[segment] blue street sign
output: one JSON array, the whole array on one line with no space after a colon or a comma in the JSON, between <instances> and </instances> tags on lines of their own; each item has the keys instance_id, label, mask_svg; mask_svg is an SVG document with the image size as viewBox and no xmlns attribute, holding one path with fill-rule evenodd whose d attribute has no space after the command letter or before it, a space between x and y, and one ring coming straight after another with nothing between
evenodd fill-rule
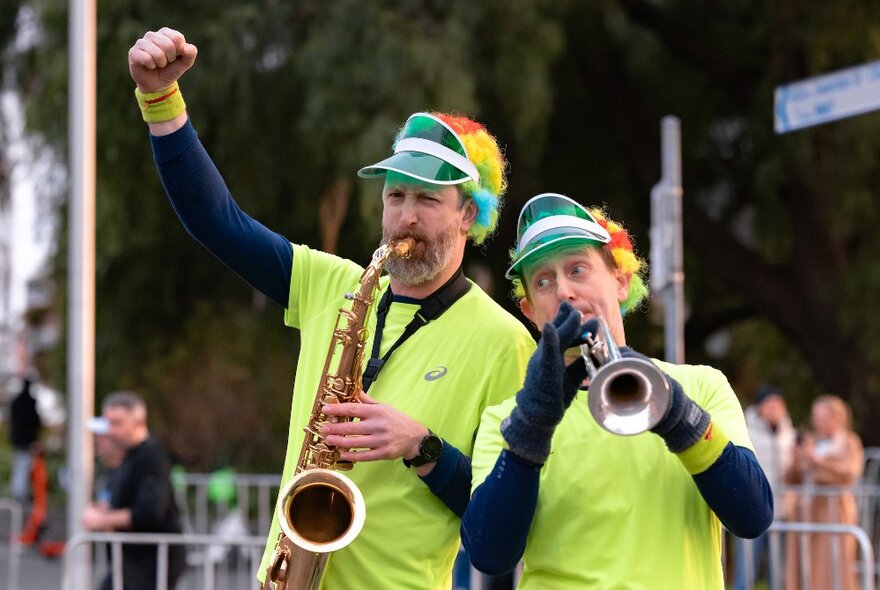
<instances>
[{"instance_id":1,"label":"blue street sign","mask_svg":"<svg viewBox=\"0 0 880 590\"><path fill-rule=\"evenodd\" d=\"M780 134L880 109L880 60L870 63L803 80L776 88L774 109L775 131Z\"/></svg>"}]
</instances>

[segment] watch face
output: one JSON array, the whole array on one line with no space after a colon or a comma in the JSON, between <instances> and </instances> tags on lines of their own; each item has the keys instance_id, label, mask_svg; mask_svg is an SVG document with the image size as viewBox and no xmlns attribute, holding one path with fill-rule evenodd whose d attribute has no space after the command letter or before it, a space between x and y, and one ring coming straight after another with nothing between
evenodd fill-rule
<instances>
[{"instance_id":1,"label":"watch face","mask_svg":"<svg viewBox=\"0 0 880 590\"><path fill-rule=\"evenodd\" d=\"M419 449L420 453L420 456L426 463L436 461L439 457L442 451L443 442L441 438L433 434L430 434L421 441Z\"/></svg>"}]
</instances>

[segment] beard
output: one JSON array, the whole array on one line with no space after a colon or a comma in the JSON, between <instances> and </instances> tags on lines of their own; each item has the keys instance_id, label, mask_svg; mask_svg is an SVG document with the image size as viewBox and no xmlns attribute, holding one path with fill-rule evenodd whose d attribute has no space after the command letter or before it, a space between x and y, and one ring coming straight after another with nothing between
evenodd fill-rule
<instances>
[{"instance_id":1,"label":"beard","mask_svg":"<svg viewBox=\"0 0 880 590\"><path fill-rule=\"evenodd\" d=\"M383 228L382 246L393 240L408 238L414 239L416 244L408 258L393 256L386 261L385 269L392 278L407 286L415 286L426 283L436 278L447 266L453 255L456 236L456 229L430 237L418 231L412 230L402 230L391 232Z\"/></svg>"}]
</instances>

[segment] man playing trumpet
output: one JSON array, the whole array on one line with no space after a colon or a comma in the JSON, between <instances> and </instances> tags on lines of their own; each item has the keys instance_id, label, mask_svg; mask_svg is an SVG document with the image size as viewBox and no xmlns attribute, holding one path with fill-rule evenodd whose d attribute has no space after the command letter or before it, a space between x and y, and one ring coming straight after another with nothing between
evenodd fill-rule
<instances>
[{"instance_id":1,"label":"man playing trumpet","mask_svg":"<svg viewBox=\"0 0 880 590\"><path fill-rule=\"evenodd\" d=\"M482 125L466 118L436 113L416 113L409 118L395 139L393 156L359 171L360 176L383 178L383 242L409 238L415 242L409 259L389 259L379 285L381 298L367 319L370 357L361 403L334 404L324 408L324 414L353 417L358 420L324 427L325 443L341 448L340 460L358 463L348 474L364 495L368 514L361 534L349 545L333 555L324 573L324 590L378 589L438 590L451 588L451 570L459 545L459 519L470 496L470 455L481 412L520 386L534 343L525 327L461 274L463 255L468 238L479 244L494 230L506 185L504 160L497 143ZM351 306L344 295L355 288L364 269L355 263L290 241L241 212L199 139L185 109L177 81L195 62L197 50L180 32L165 27L136 41L129 51L129 65L144 120L149 124L155 160L171 203L189 233L247 281L285 309L285 324L300 330L301 338L282 486L291 480L339 308ZM262 580L278 534L278 522L274 522L258 577Z\"/></svg>"},{"instance_id":2,"label":"man playing trumpet","mask_svg":"<svg viewBox=\"0 0 880 590\"><path fill-rule=\"evenodd\" d=\"M756 537L767 529L772 519L772 494L754 455L739 402L723 374L711 367L678 365L652 360L626 347L623 315L637 306L648 293L641 274L645 264L635 256L630 236L620 225L562 195L542 194L529 201L520 213L517 244L508 273L521 297L521 310L543 332L522 388L515 397L484 412L473 456L474 492L462 523L463 541L476 568L497 575L525 560L520 590L540 588L723 589L721 554L721 524L740 537ZM586 397L595 395L581 388L588 373L576 345L583 343L585 332L595 337L600 316L623 357L644 359L659 369L669 399L650 431L626 437L609 432L590 414Z\"/></svg>"}]
</instances>

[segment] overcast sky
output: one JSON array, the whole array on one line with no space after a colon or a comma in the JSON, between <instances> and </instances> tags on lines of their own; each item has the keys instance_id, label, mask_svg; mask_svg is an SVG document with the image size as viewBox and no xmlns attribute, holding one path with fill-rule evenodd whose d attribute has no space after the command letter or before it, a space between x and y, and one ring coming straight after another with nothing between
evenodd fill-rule
<instances>
[{"instance_id":1,"label":"overcast sky","mask_svg":"<svg viewBox=\"0 0 880 590\"><path fill-rule=\"evenodd\" d=\"M13 164L12 187L11 234L9 238L11 272L11 307L13 318L17 318L24 309L26 302L26 284L28 280L37 276L44 270L48 254L52 246L52 225L46 214L47 207L38 204L35 188L41 178L48 179L47 163L36 157L22 139L23 117L21 105L14 94L6 92L0 95L0 106L3 110L5 122L9 123L8 133L11 139L9 154Z\"/></svg>"}]
</instances>

